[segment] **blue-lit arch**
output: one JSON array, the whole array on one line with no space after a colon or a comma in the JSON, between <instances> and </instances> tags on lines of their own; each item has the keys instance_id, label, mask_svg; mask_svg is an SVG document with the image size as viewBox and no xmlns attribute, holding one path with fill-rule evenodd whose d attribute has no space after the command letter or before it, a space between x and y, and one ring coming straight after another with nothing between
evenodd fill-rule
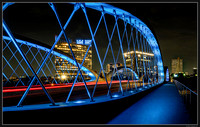
<instances>
[{"instance_id":1,"label":"blue-lit arch","mask_svg":"<svg viewBox=\"0 0 200 127\"><path fill-rule=\"evenodd\" d=\"M119 54L121 48L121 51L125 68L127 68L124 56L124 53L122 45L122 41L124 37L120 37L120 34L118 26L118 18L124 22L125 30L123 31L127 32L126 27L127 23L131 25L131 29L135 28L136 32L137 40L140 45L143 46L147 45L149 51L154 54L152 65L147 66L151 66L148 73L153 73L154 80L151 81L152 86L159 84L164 82L164 74L162 58L158 43L156 39L150 29L141 20L129 13L121 9L115 7L108 4L102 3L69 3L74 4L74 8L71 14L66 22L64 26L61 24L59 16L53 3L48 3L54 12L61 29L61 31L51 48L46 48L46 47L29 42L17 39L15 38L4 20L3 22L3 26L9 37L6 39L10 38L25 61L33 73L34 77L23 95L23 96L18 104L20 106L30 89L35 79L37 79L45 92L49 98L53 105L55 105L53 101L40 80L38 76L39 73L42 69L50 54L60 57L65 60L74 65L78 67L78 72L68 95L66 102L68 102L70 96L75 84L77 80L78 75L80 74L83 81L89 98L93 102L93 96L95 92L96 86L101 72L102 70L106 83L108 89L108 93L112 99L112 95L110 90L112 82L112 78L109 87L108 83L107 76L104 71L103 67L104 63L104 59L102 63L102 61L99 54L98 49L96 45L95 34L98 29L102 19L104 19L105 27L108 32L107 24L105 21L105 14L108 14L114 17L120 45L118 53ZM101 68L99 72L98 79L93 70L88 69L82 66L84 62L84 59L81 64L77 62L71 47L69 43L69 40L64 31L68 25L71 20L73 15L80 7L84 13L93 43L96 51ZM33 47L47 52L47 54L39 68L36 73L35 71L19 47L17 43L25 44L25 45ZM86 8L90 8L98 11L102 13L101 17L94 33L92 29L91 30L91 25L89 21L88 16L86 12ZM72 55L72 57L64 55L60 53L53 50L55 46L59 40L62 35L64 35L66 42L67 42ZM92 79L88 81L95 81L96 79L96 83L92 93L92 95L89 91L86 84L81 70L82 70ZM112 46L110 42L112 39L107 31L107 35L109 39L109 43L104 58L105 60L107 53L109 45L113 54ZM3 12L7 8L14 3L7 3L3 5ZM142 75L146 72L144 61L143 62L144 67L141 69ZM113 57L114 63L116 69L116 63L118 60L118 54L117 58ZM123 90L120 78L119 80L120 88L123 96ZM146 49L141 48L140 51L144 52ZM140 68L138 71L138 64L136 73L140 72ZM127 39L128 49L130 44ZM144 87L144 79L143 81L143 89ZM138 39L138 35L140 36L139 41ZM141 67L141 61L139 66ZM88 54L86 53L85 57ZM140 74L137 75L140 77ZM133 42L134 44L134 37ZM129 69L132 71L134 70ZM135 46L134 49L135 52ZM143 57L144 60L144 54ZM152 72L149 71L152 70ZM137 57L136 60L137 62ZM129 78L128 81L129 83Z\"/></svg>"},{"instance_id":2,"label":"blue-lit arch","mask_svg":"<svg viewBox=\"0 0 200 127\"><path fill-rule=\"evenodd\" d=\"M151 48L153 53L154 53L154 57L158 58L157 59L157 64L156 64L158 68L158 74L159 80L158 78L158 83L160 83L164 82L164 71L162 58L158 43L155 37L152 32L148 27L146 24L136 17L130 13L121 9L108 4L102 3L89 3L85 2L87 3L83 3L80 5L85 5L83 6L102 12L103 10L105 14L114 15L112 16L116 15L122 20L127 22L128 23L132 26L136 28L144 37L147 41ZM3 6L3 11L8 7L11 5L15 4L13 3L5 3ZM70 3L73 4L81 4L79 3ZM72 64L75 64L73 61ZM87 71L86 69L85 71Z\"/></svg>"}]
</instances>

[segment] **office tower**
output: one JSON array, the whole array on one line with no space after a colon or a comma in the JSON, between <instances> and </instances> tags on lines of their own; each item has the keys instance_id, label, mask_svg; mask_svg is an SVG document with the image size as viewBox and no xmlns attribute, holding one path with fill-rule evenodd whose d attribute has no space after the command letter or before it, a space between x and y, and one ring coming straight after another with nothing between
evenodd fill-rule
<instances>
[{"instance_id":1,"label":"office tower","mask_svg":"<svg viewBox=\"0 0 200 127\"><path fill-rule=\"evenodd\" d=\"M172 71L171 72L175 74L179 73L180 71L182 74L183 70L183 59L180 59L179 57L176 59L172 59L171 63L171 67Z\"/></svg>"},{"instance_id":2,"label":"office tower","mask_svg":"<svg viewBox=\"0 0 200 127\"><path fill-rule=\"evenodd\" d=\"M152 63L154 55L153 53L150 53L138 51L132 51L124 53L124 57L126 61L126 66L131 68L137 72L137 71L139 72L143 71L144 67L146 71L150 69L148 68L152 68L153 70L153 63ZM154 67L156 70L156 65Z\"/></svg>"},{"instance_id":3,"label":"office tower","mask_svg":"<svg viewBox=\"0 0 200 127\"><path fill-rule=\"evenodd\" d=\"M70 63L66 60L64 60L61 58L56 56L55 60L56 70L56 77L64 80L68 80L75 77L76 76L78 71L78 67ZM81 39L72 42L70 39L70 45L72 48L72 50L78 63L81 64L84 57L88 48L88 47L92 41L90 40L79 40ZM63 39L61 38L57 44L55 46L56 49L60 50L65 53L66 53L66 55L73 59L72 54L69 47L67 42ZM90 48L85 59L83 66L89 69L92 69L92 47L90 47ZM87 74L83 72L81 73L86 76L87 76Z\"/></svg>"}]
</instances>

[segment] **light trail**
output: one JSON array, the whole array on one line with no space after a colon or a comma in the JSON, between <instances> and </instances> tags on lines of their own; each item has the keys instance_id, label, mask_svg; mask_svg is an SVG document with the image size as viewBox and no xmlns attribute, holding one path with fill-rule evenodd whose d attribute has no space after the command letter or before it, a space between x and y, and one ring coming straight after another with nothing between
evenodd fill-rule
<instances>
[{"instance_id":1,"label":"light trail","mask_svg":"<svg viewBox=\"0 0 200 127\"><path fill-rule=\"evenodd\" d=\"M19 92L25 91L28 86L18 86L16 87L4 87L3 89L3 93ZM63 83L59 84L46 84L44 85L46 89L51 89L64 88L71 87L73 83ZM42 90L42 87L39 85L34 85L31 89L30 87L30 91L37 90ZM102 85L106 84L106 81L100 81L96 84L98 85ZM77 84L76 82L75 87L81 86L84 86L84 83L82 82L78 83ZM85 84L90 85L95 85L96 82L88 82ZM119 83L119 80L115 81L112 81L112 84L116 84ZM127 83L128 81L129 80L124 80L120 82L124 83ZM133 81L129 81L130 82L135 82L135 80L131 80ZM110 83L110 81L107 82Z\"/></svg>"}]
</instances>

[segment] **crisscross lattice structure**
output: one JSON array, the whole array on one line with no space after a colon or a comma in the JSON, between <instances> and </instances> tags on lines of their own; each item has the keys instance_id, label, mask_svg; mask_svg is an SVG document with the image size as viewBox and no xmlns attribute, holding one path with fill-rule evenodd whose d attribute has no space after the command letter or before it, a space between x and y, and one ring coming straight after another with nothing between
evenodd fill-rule
<instances>
[{"instance_id":1,"label":"crisscross lattice structure","mask_svg":"<svg viewBox=\"0 0 200 127\"><path fill-rule=\"evenodd\" d=\"M98 89L98 82L103 81L107 90L108 97L112 97L112 80L118 81L119 91L123 96L124 91L131 89L136 89L139 87L143 88L148 86L149 87L162 83L164 80L163 64L160 50L156 39L150 29L141 20L129 13L123 10L107 4L101 3L70 3L69 6L74 6L72 12L69 11L69 16L65 23L62 22L57 10L60 3L47 3L52 10L58 22L60 28L60 32L51 46L36 42L21 39L14 35L12 31L9 28L9 24L7 25L5 20L3 20L4 35L3 38L3 83L4 87L10 87L27 86L25 91L18 104L20 106L27 95L30 89L34 85L40 85L53 105L55 105L55 103L48 92L45 88L45 84L59 84L68 85L68 83L72 83L71 87L66 100L67 103L77 82L82 82L85 87L87 94L91 101L93 100L96 89ZM87 37L91 39L91 43L88 44L85 53L82 57L82 61L77 60L78 56L75 52L78 50L73 47L68 33L74 33L73 30L67 29L76 20L75 15L79 15L82 14L86 19L74 25L78 28L84 25L87 29L85 33ZM71 53L67 53L61 50L55 48L62 37ZM93 69L91 69L84 63L87 59L87 55L91 48L94 55L92 56L93 62ZM5 3L3 6L3 12L7 8L14 3ZM94 88L89 89L87 82L94 82ZM64 72L71 78L62 78ZM90 20L90 18L100 19L98 21ZM126 80L126 86L122 85ZM96 17L90 15L95 13ZM62 62L56 62L57 59ZM108 69L105 69L106 64Z\"/></svg>"}]
</instances>

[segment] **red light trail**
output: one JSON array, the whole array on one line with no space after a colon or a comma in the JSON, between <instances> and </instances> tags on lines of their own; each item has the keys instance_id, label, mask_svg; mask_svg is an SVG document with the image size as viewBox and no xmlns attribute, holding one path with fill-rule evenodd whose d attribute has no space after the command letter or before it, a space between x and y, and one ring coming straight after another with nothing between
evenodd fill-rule
<instances>
[{"instance_id":1,"label":"red light trail","mask_svg":"<svg viewBox=\"0 0 200 127\"><path fill-rule=\"evenodd\" d=\"M28 86L18 86L16 87L3 87L3 93L16 92L26 91L26 90ZM48 89L55 89L59 88L72 87L72 84L74 83L62 83L60 84L45 84L45 88ZM31 89L30 87L30 91L35 90L42 90L42 87L39 85L34 85L34 87L33 85ZM76 82L75 87L80 86L84 86L84 83L82 82L78 83L77 84ZM106 83L106 81L100 81L96 84L99 85L107 84ZM85 84L90 85L95 85L96 82L88 82ZM116 84L119 83L119 79L118 81L112 81L112 84ZM128 82L128 80L125 80L121 81L121 83L125 83ZM134 80L130 80L132 81L129 81L130 82L134 82ZM111 81L108 81L108 85L110 82Z\"/></svg>"}]
</instances>

